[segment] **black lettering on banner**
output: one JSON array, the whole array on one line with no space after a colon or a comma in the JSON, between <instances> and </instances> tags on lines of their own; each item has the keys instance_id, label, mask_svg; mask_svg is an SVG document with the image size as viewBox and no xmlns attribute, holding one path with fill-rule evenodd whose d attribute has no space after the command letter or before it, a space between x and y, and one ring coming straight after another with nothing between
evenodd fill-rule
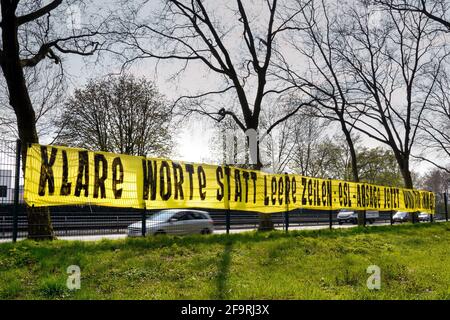
<instances>
[{"instance_id":1,"label":"black lettering on banner","mask_svg":"<svg viewBox=\"0 0 450 320\"><path fill-rule=\"evenodd\" d=\"M171 180L170 169L169 165L167 161L163 161L161 162L160 173L160 195L162 200L165 201L169 200L171 196L172 188Z\"/></svg>"},{"instance_id":2,"label":"black lettering on banner","mask_svg":"<svg viewBox=\"0 0 450 320\"><path fill-rule=\"evenodd\" d=\"M264 205L267 206L269 205L269 198L267 194L267 176L264 176Z\"/></svg>"},{"instance_id":3,"label":"black lettering on banner","mask_svg":"<svg viewBox=\"0 0 450 320\"><path fill-rule=\"evenodd\" d=\"M199 189L200 200L205 200L206 196L206 191L203 191L204 188L206 188L206 175L204 170L202 166L198 166L197 171L198 175Z\"/></svg>"},{"instance_id":4,"label":"black lettering on banner","mask_svg":"<svg viewBox=\"0 0 450 320\"><path fill-rule=\"evenodd\" d=\"M394 189L395 191L395 206L397 209L400 205L400 189L396 188Z\"/></svg>"},{"instance_id":5,"label":"black lettering on banner","mask_svg":"<svg viewBox=\"0 0 450 320\"><path fill-rule=\"evenodd\" d=\"M313 191L312 184L312 180L310 179L308 179L308 184L307 182L308 190L308 201L309 205L312 205L312 196L313 192L311 191Z\"/></svg>"},{"instance_id":6,"label":"black lettering on banner","mask_svg":"<svg viewBox=\"0 0 450 320\"><path fill-rule=\"evenodd\" d=\"M368 207L369 205L369 196L367 192L367 190L365 185L361 185L362 195L362 203L364 208Z\"/></svg>"},{"instance_id":7,"label":"black lettering on banner","mask_svg":"<svg viewBox=\"0 0 450 320\"><path fill-rule=\"evenodd\" d=\"M280 177L278 183L278 202L280 206L283 202L284 184L283 177Z\"/></svg>"},{"instance_id":8,"label":"black lettering on banner","mask_svg":"<svg viewBox=\"0 0 450 320\"><path fill-rule=\"evenodd\" d=\"M285 203L288 204L290 203L290 180L288 175L286 175L285 178L285 199L286 199Z\"/></svg>"},{"instance_id":9,"label":"black lettering on banner","mask_svg":"<svg viewBox=\"0 0 450 320\"><path fill-rule=\"evenodd\" d=\"M251 172L250 175L253 182L253 191L254 189L253 196L253 203L256 203L257 188L256 186L257 174L255 172Z\"/></svg>"},{"instance_id":10,"label":"black lettering on banner","mask_svg":"<svg viewBox=\"0 0 450 320\"><path fill-rule=\"evenodd\" d=\"M307 179L304 177L302 177L302 185L303 189L302 196L302 205L307 205L306 193L307 189Z\"/></svg>"},{"instance_id":11,"label":"black lettering on banner","mask_svg":"<svg viewBox=\"0 0 450 320\"><path fill-rule=\"evenodd\" d=\"M272 177L271 184L271 199L272 205L274 205L276 204L277 186L277 181L276 177Z\"/></svg>"},{"instance_id":12,"label":"black lettering on banner","mask_svg":"<svg viewBox=\"0 0 450 320\"><path fill-rule=\"evenodd\" d=\"M98 189L100 189L101 193L101 197L102 199L106 198L106 194L105 181L107 178L107 161L104 155L100 154L95 154L94 157L94 169L95 173L94 182L94 192L93 196L94 198L98 198L99 194ZM102 170L102 174L100 177L99 171L99 167L101 163Z\"/></svg>"},{"instance_id":13,"label":"black lettering on banner","mask_svg":"<svg viewBox=\"0 0 450 320\"><path fill-rule=\"evenodd\" d=\"M238 201L241 202L242 200L242 186L240 178L240 170L236 169L234 169L235 190L235 197L234 201Z\"/></svg>"},{"instance_id":14,"label":"black lettering on banner","mask_svg":"<svg viewBox=\"0 0 450 320\"><path fill-rule=\"evenodd\" d=\"M79 151L79 162L77 180L75 192L75 196L80 197L81 192L84 188L84 197L88 197L89 193L88 188L89 190L89 166L88 151ZM84 177L84 184L83 181L83 175Z\"/></svg>"},{"instance_id":15,"label":"black lettering on banner","mask_svg":"<svg viewBox=\"0 0 450 320\"><path fill-rule=\"evenodd\" d=\"M362 202L361 189L359 184L357 184L357 207L363 207Z\"/></svg>"},{"instance_id":16,"label":"black lettering on banner","mask_svg":"<svg viewBox=\"0 0 450 320\"><path fill-rule=\"evenodd\" d=\"M379 186L377 189L377 207L380 208L381 208L381 189Z\"/></svg>"},{"instance_id":17,"label":"black lettering on banner","mask_svg":"<svg viewBox=\"0 0 450 320\"><path fill-rule=\"evenodd\" d=\"M384 209L389 209L390 207L389 200L389 196L390 196L388 192L389 189L385 187L384 188Z\"/></svg>"},{"instance_id":18,"label":"black lettering on banner","mask_svg":"<svg viewBox=\"0 0 450 320\"><path fill-rule=\"evenodd\" d=\"M192 200L193 198L193 180L194 166L191 164L186 164L185 166L187 173L188 171L189 177L189 189L190 191L189 196L189 200Z\"/></svg>"},{"instance_id":19,"label":"black lettering on banner","mask_svg":"<svg viewBox=\"0 0 450 320\"><path fill-rule=\"evenodd\" d=\"M296 203L296 181L295 177L292 177L292 197L293 203Z\"/></svg>"},{"instance_id":20,"label":"black lettering on banner","mask_svg":"<svg viewBox=\"0 0 450 320\"><path fill-rule=\"evenodd\" d=\"M414 191L415 201L415 208L419 209L420 208L422 207L421 197L420 196L420 192L418 191Z\"/></svg>"},{"instance_id":21,"label":"black lettering on banner","mask_svg":"<svg viewBox=\"0 0 450 320\"><path fill-rule=\"evenodd\" d=\"M227 187L228 197L228 201L232 200L231 199L231 184L230 179L231 171L229 167L225 167L225 169L224 169L227 181Z\"/></svg>"},{"instance_id":22,"label":"black lettering on banner","mask_svg":"<svg viewBox=\"0 0 450 320\"><path fill-rule=\"evenodd\" d=\"M384 188L385 196L385 202L384 207L388 209L394 209L398 208L399 202L399 189L393 188L391 188L387 187L389 188Z\"/></svg>"},{"instance_id":23,"label":"black lettering on banner","mask_svg":"<svg viewBox=\"0 0 450 320\"><path fill-rule=\"evenodd\" d=\"M156 200L157 178L157 161L145 160L146 159L142 160L143 170L143 196L144 200L148 200L150 195L150 200Z\"/></svg>"},{"instance_id":24,"label":"black lettering on banner","mask_svg":"<svg viewBox=\"0 0 450 320\"><path fill-rule=\"evenodd\" d=\"M49 161L47 154L47 147L41 145L41 162L40 179L38 191L39 196L45 196L45 188L48 181L48 194L53 196L55 187L54 180L54 176L52 167L55 162L58 149L52 148L50 157Z\"/></svg>"},{"instance_id":25,"label":"black lettering on banner","mask_svg":"<svg viewBox=\"0 0 450 320\"><path fill-rule=\"evenodd\" d=\"M395 195L395 189L393 188L388 188L389 190L389 197L390 207L391 209L395 209L396 208Z\"/></svg>"},{"instance_id":26,"label":"black lettering on banner","mask_svg":"<svg viewBox=\"0 0 450 320\"><path fill-rule=\"evenodd\" d=\"M328 198L328 193L327 189L328 183L327 181L322 181L321 189L322 191L322 202L323 206L327 206L328 205L327 196Z\"/></svg>"},{"instance_id":27,"label":"black lettering on banner","mask_svg":"<svg viewBox=\"0 0 450 320\"><path fill-rule=\"evenodd\" d=\"M346 203L345 205L350 207L352 206L351 202L351 198L350 187L349 183L344 183L344 196L346 199Z\"/></svg>"},{"instance_id":28,"label":"black lettering on banner","mask_svg":"<svg viewBox=\"0 0 450 320\"><path fill-rule=\"evenodd\" d=\"M68 169L69 171L68 165L67 152L64 150L62 150L62 159L63 163L62 168L62 183L60 191L60 195L62 196L66 196L70 195L71 191L71 187L72 183L68 182Z\"/></svg>"},{"instance_id":29,"label":"black lettering on banner","mask_svg":"<svg viewBox=\"0 0 450 320\"><path fill-rule=\"evenodd\" d=\"M314 206L321 206L320 193L319 187L320 185L320 181L315 179L314 180Z\"/></svg>"},{"instance_id":30,"label":"black lettering on banner","mask_svg":"<svg viewBox=\"0 0 450 320\"><path fill-rule=\"evenodd\" d=\"M221 166L218 166L216 169L216 180L219 186L218 190L217 188L217 192L216 199L221 202L224 196L224 186L222 182L223 176L223 170Z\"/></svg>"},{"instance_id":31,"label":"black lettering on banner","mask_svg":"<svg viewBox=\"0 0 450 320\"><path fill-rule=\"evenodd\" d=\"M430 199L430 209L433 213L435 209L435 197L434 193L429 193Z\"/></svg>"},{"instance_id":32,"label":"black lettering on banner","mask_svg":"<svg viewBox=\"0 0 450 320\"><path fill-rule=\"evenodd\" d=\"M339 202L341 207L350 207L352 206L351 201L351 197L349 184L345 182L344 183L340 182L339 183Z\"/></svg>"},{"instance_id":33,"label":"black lettering on banner","mask_svg":"<svg viewBox=\"0 0 450 320\"><path fill-rule=\"evenodd\" d=\"M362 184L361 187L362 193L362 197L363 207L366 208L369 206L369 195L367 191L366 185Z\"/></svg>"},{"instance_id":34,"label":"black lettering on banner","mask_svg":"<svg viewBox=\"0 0 450 320\"><path fill-rule=\"evenodd\" d=\"M391 209L395 209L397 207L396 204L396 192L395 188L388 188L389 190L389 195L390 207Z\"/></svg>"},{"instance_id":35,"label":"black lettering on banner","mask_svg":"<svg viewBox=\"0 0 450 320\"><path fill-rule=\"evenodd\" d=\"M112 168L112 186L113 192L115 199L121 199L123 190L122 188L118 189L118 185L123 184L124 180L124 170L122 162L120 158L121 157L117 157L113 159Z\"/></svg>"},{"instance_id":36,"label":"black lettering on banner","mask_svg":"<svg viewBox=\"0 0 450 320\"><path fill-rule=\"evenodd\" d=\"M242 175L244 179L245 183L245 203L249 202L248 201L248 184L249 176L249 172L245 171L243 171Z\"/></svg>"},{"instance_id":37,"label":"black lettering on banner","mask_svg":"<svg viewBox=\"0 0 450 320\"><path fill-rule=\"evenodd\" d=\"M332 185L332 181L330 179L328 182L327 180L328 190L328 206L331 207L333 203Z\"/></svg>"},{"instance_id":38,"label":"black lettering on banner","mask_svg":"<svg viewBox=\"0 0 450 320\"><path fill-rule=\"evenodd\" d=\"M403 193L404 198L405 208L409 209L411 207L409 193L408 191L404 190Z\"/></svg>"},{"instance_id":39,"label":"black lettering on banner","mask_svg":"<svg viewBox=\"0 0 450 320\"><path fill-rule=\"evenodd\" d=\"M184 177L182 168L180 164L174 162L172 163L174 175L174 191L175 189L174 199L178 199L179 197L182 201L184 198L183 187Z\"/></svg>"},{"instance_id":40,"label":"black lettering on banner","mask_svg":"<svg viewBox=\"0 0 450 320\"><path fill-rule=\"evenodd\" d=\"M393 188L391 188L391 200L392 208L397 208L397 204L400 202L397 202L398 197L397 196L397 189Z\"/></svg>"},{"instance_id":41,"label":"black lettering on banner","mask_svg":"<svg viewBox=\"0 0 450 320\"><path fill-rule=\"evenodd\" d=\"M430 194L426 192L421 193L423 194L423 199L422 201L423 205L426 209L430 210L431 206L430 201Z\"/></svg>"}]
</instances>

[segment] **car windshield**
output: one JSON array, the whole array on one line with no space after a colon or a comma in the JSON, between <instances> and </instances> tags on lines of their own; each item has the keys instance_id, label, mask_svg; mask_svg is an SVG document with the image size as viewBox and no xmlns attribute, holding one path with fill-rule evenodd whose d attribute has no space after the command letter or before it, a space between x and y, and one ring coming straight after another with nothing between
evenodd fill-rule
<instances>
[{"instance_id":1,"label":"car windshield","mask_svg":"<svg viewBox=\"0 0 450 320\"><path fill-rule=\"evenodd\" d=\"M148 220L153 221L167 221L177 212L173 211L161 211L154 214L150 217L149 216Z\"/></svg>"}]
</instances>

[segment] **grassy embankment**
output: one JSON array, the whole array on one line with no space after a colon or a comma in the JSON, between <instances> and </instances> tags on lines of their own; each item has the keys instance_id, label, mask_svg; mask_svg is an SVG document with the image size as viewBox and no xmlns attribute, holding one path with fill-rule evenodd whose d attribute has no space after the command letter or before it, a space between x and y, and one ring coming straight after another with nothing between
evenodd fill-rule
<instances>
[{"instance_id":1,"label":"grassy embankment","mask_svg":"<svg viewBox=\"0 0 450 320\"><path fill-rule=\"evenodd\" d=\"M23 241L16 244L0 244L0 299L7 299L450 299L450 223L439 223L432 225L428 224L345 229L313 231L258 233L185 237L177 238L163 236L143 239L131 239L93 243L61 241L38 243ZM78 265L81 269L81 290L71 292L66 287L66 268L71 265ZM381 267L381 291L371 291L365 286L369 275L365 271L370 264Z\"/></svg>"}]
</instances>

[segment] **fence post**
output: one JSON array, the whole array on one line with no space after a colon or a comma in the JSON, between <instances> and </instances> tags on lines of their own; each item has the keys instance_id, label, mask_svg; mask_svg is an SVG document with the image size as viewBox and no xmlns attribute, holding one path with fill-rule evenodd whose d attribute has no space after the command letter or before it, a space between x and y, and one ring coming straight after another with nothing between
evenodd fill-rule
<instances>
[{"instance_id":1,"label":"fence post","mask_svg":"<svg viewBox=\"0 0 450 320\"><path fill-rule=\"evenodd\" d=\"M393 210L390 210L390 224L392 227L393 223Z\"/></svg>"},{"instance_id":2,"label":"fence post","mask_svg":"<svg viewBox=\"0 0 450 320\"><path fill-rule=\"evenodd\" d=\"M144 204L144 208L142 214L142 236L145 237L146 235L146 207Z\"/></svg>"},{"instance_id":3,"label":"fence post","mask_svg":"<svg viewBox=\"0 0 450 320\"><path fill-rule=\"evenodd\" d=\"M225 173L224 175L225 179L224 180L224 204L226 217L226 234L228 235L230 232L230 226L231 222L230 209L229 197L230 197L229 193L229 189L228 178L225 177L229 174L230 170L228 165L225 165L224 168Z\"/></svg>"},{"instance_id":4,"label":"fence post","mask_svg":"<svg viewBox=\"0 0 450 320\"><path fill-rule=\"evenodd\" d=\"M285 196L286 208L284 220L285 220L285 229L286 233L288 232L289 228L289 192L290 182L289 177L287 173L285 173Z\"/></svg>"},{"instance_id":5,"label":"fence post","mask_svg":"<svg viewBox=\"0 0 450 320\"><path fill-rule=\"evenodd\" d=\"M448 194L446 193L444 193L444 202L445 214L445 218L448 223Z\"/></svg>"},{"instance_id":6,"label":"fence post","mask_svg":"<svg viewBox=\"0 0 450 320\"><path fill-rule=\"evenodd\" d=\"M329 229L331 230L333 227L332 214L333 210L331 208L329 211Z\"/></svg>"},{"instance_id":7,"label":"fence post","mask_svg":"<svg viewBox=\"0 0 450 320\"><path fill-rule=\"evenodd\" d=\"M332 191L333 187L332 189L333 183L332 185L332 180L330 177L329 180L331 184L331 195L330 199L331 203L329 213L329 229L332 230L333 226L332 215L333 211L333 207L332 196L333 195Z\"/></svg>"},{"instance_id":8,"label":"fence post","mask_svg":"<svg viewBox=\"0 0 450 320\"><path fill-rule=\"evenodd\" d=\"M366 227L367 225L367 223L366 210L363 210L363 226Z\"/></svg>"},{"instance_id":9,"label":"fence post","mask_svg":"<svg viewBox=\"0 0 450 320\"><path fill-rule=\"evenodd\" d=\"M226 234L229 234L230 230L230 221L231 223L230 219L231 221L230 216L230 209L226 209Z\"/></svg>"},{"instance_id":10,"label":"fence post","mask_svg":"<svg viewBox=\"0 0 450 320\"><path fill-rule=\"evenodd\" d=\"M16 142L16 152L15 175L14 199L13 220L13 242L17 242L18 228L18 222L19 200L19 195L20 173L21 151L22 144L19 138Z\"/></svg>"}]
</instances>

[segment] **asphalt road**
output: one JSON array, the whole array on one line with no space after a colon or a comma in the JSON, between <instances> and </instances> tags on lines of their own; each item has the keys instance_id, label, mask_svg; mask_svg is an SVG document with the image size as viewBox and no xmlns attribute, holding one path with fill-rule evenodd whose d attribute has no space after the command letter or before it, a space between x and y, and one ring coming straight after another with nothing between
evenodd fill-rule
<instances>
[{"instance_id":1,"label":"asphalt road","mask_svg":"<svg viewBox=\"0 0 450 320\"><path fill-rule=\"evenodd\" d=\"M60 240L68 240L91 241L99 241L103 239L108 239L113 240L120 239L124 239L128 236L125 234L110 234L106 235L90 235L68 236L61 236L57 238ZM299 226L289 226L289 230L311 230L328 229L330 225L326 224L319 225ZM254 231L256 228L237 228L233 229L230 229L230 233L240 233ZM351 228L357 226L352 224L346 224L342 225L334 224L333 227L334 229L343 228ZM225 234L227 230L223 229L214 230L214 234ZM369 226L376 226L389 225L389 223L381 222L377 222ZM0 243L11 242L11 239L0 239ZM281 227L277 227L274 229L281 230L285 230ZM17 240L23 240L22 238Z\"/></svg>"},{"instance_id":2,"label":"asphalt road","mask_svg":"<svg viewBox=\"0 0 450 320\"><path fill-rule=\"evenodd\" d=\"M115 240L120 239L124 239L128 236L125 234L109 234L107 235L90 235L68 236L62 236L58 237L59 240L63 240L94 241L99 241L104 239ZM330 225L326 224L321 225L297 226L289 226L289 230L311 230L328 229ZM254 231L256 228L236 228L230 230L230 234L239 233ZM356 227L356 225L350 224L339 225L337 224L333 224L333 229L345 228L349 228ZM372 227L381 226L385 226L391 224L388 222L375 222L374 224L368 225ZM224 229L214 230L214 234L225 234L226 230ZM11 239L0 239L0 243L11 242ZM281 230L285 230L281 227L277 227L274 229ZM24 239L18 239L19 241Z\"/></svg>"}]
</instances>

